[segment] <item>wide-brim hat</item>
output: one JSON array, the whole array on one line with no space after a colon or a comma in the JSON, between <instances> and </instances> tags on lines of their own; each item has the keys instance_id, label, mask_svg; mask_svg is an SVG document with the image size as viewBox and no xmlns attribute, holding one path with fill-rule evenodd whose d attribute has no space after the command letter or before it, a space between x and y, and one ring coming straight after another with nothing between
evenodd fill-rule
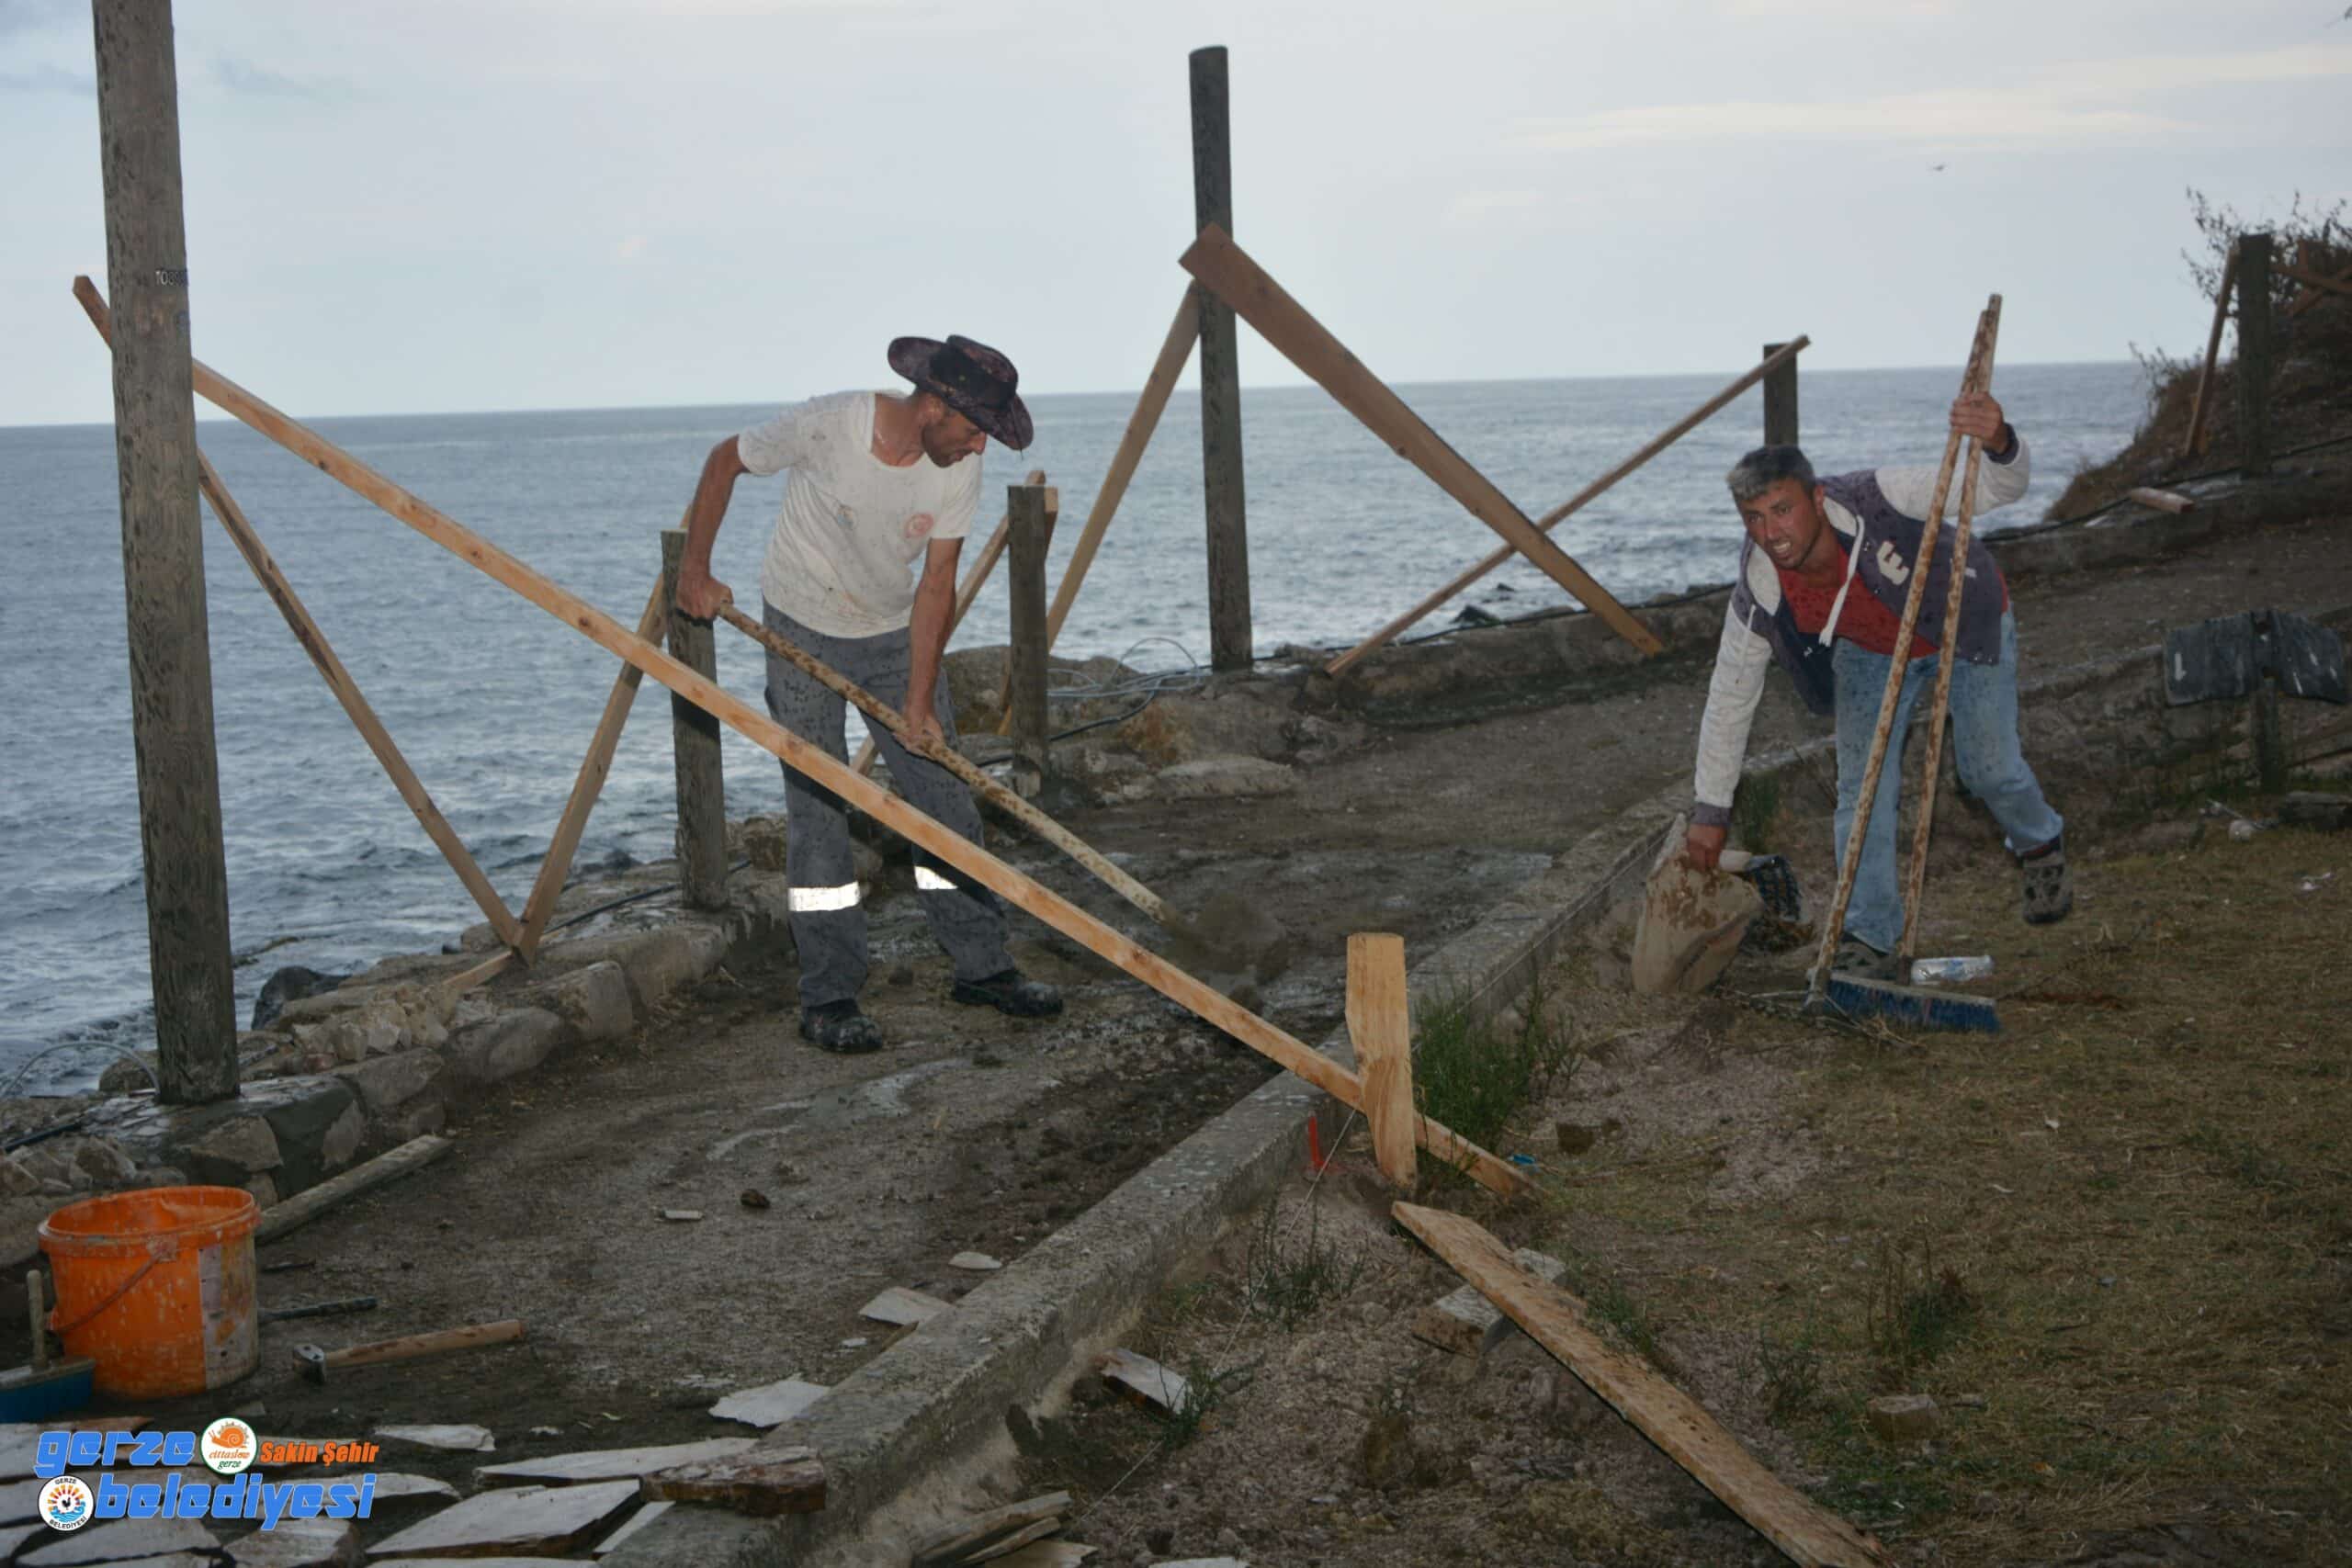
<instances>
[{"instance_id":1,"label":"wide-brim hat","mask_svg":"<svg viewBox=\"0 0 2352 1568\"><path fill-rule=\"evenodd\" d=\"M891 342L887 355L892 369L921 389L932 392L993 438L1016 450L1025 449L1035 435L1032 417L1017 394L1018 374L1011 360L995 349L953 333L944 343L922 337L901 337Z\"/></svg>"}]
</instances>

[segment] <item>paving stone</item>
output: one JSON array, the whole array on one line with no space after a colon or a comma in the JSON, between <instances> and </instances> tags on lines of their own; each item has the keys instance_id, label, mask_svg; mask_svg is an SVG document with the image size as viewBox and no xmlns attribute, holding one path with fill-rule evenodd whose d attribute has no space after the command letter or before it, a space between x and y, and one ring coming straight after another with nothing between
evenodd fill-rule
<instances>
[{"instance_id":1,"label":"paving stone","mask_svg":"<svg viewBox=\"0 0 2352 1568\"><path fill-rule=\"evenodd\" d=\"M1869 1424L1878 1436L1888 1442L1921 1441L1934 1437L1940 1426L1940 1413L1933 1397L1923 1394L1886 1395L1871 1400L1866 1408Z\"/></svg>"},{"instance_id":2,"label":"paving stone","mask_svg":"<svg viewBox=\"0 0 2352 1568\"><path fill-rule=\"evenodd\" d=\"M540 1008L527 1008L499 1013L487 1021L460 1029L452 1035L445 1054L451 1070L458 1078L478 1085L496 1083L539 1066L563 1039L567 1027L560 1015Z\"/></svg>"}]
</instances>

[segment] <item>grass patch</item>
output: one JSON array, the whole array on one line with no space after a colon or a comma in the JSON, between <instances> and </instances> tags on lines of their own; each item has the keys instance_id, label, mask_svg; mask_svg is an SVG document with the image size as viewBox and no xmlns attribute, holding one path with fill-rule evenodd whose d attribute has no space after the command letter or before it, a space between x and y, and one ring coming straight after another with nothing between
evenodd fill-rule
<instances>
[{"instance_id":1,"label":"grass patch","mask_svg":"<svg viewBox=\"0 0 2352 1568\"><path fill-rule=\"evenodd\" d=\"M1923 1239L1898 1243L1881 1240L1875 1282L1867 1303L1867 1331L1871 1344L1899 1382L1903 1375L1933 1362L1976 1323L1980 1304L1955 1270L1936 1266L1931 1244Z\"/></svg>"},{"instance_id":2,"label":"grass patch","mask_svg":"<svg viewBox=\"0 0 2352 1568\"><path fill-rule=\"evenodd\" d=\"M1492 1149L1521 1106L1564 1085L1580 1063L1569 1021L1556 1013L1548 987L1539 976L1518 1004L1516 1028L1498 1027L1494 1019L1473 1017L1465 996L1446 993L1423 1001L1417 1022L1413 1067L1416 1109L1475 1144Z\"/></svg>"},{"instance_id":3,"label":"grass patch","mask_svg":"<svg viewBox=\"0 0 2352 1568\"><path fill-rule=\"evenodd\" d=\"M1286 1331L1295 1330L1328 1302L1346 1295L1361 1280L1365 1265L1361 1254L1322 1235L1317 1206L1310 1201L1303 1233L1295 1224L1284 1232L1279 1198L1269 1203L1252 1230L1245 1267L1245 1309L1252 1315L1271 1320Z\"/></svg>"}]
</instances>

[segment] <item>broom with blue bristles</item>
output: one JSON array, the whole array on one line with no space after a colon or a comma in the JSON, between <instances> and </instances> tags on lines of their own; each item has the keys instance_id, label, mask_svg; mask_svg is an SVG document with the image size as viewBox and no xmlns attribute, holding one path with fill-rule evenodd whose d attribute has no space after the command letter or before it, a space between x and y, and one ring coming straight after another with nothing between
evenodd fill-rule
<instances>
[{"instance_id":1,"label":"broom with blue bristles","mask_svg":"<svg viewBox=\"0 0 2352 1568\"><path fill-rule=\"evenodd\" d=\"M1905 680L1917 619L1939 541L1943 511L1962 439L1955 430L1948 438L1899 627L1876 726L1840 865L1839 878L1808 985L1805 1010L1874 1017L1928 1029L1998 1032L2001 1027L1994 1000L1834 973L1831 964L1842 931ZM1921 897L1973 522L1981 442L1973 436L1966 439L1966 464L1962 484L1930 725L1925 779L1908 874L1905 925L1898 949L1901 973L1909 974ZM1962 394L1988 389L2002 300L1996 293L1981 316L1962 381Z\"/></svg>"}]
</instances>

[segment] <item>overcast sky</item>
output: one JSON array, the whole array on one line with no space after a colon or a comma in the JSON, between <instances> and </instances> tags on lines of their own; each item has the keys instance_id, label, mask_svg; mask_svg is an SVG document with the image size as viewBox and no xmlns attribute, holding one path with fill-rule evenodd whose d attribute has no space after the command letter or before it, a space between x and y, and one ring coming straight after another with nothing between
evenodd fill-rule
<instances>
[{"instance_id":1,"label":"overcast sky","mask_svg":"<svg viewBox=\"0 0 2352 1568\"><path fill-rule=\"evenodd\" d=\"M328 413L768 401L888 380L881 351L895 333L962 332L1004 347L1040 392L1137 387L1179 299L1192 219L1186 51L1211 43L1231 49L1237 238L1377 372L1401 381L1733 370L1764 341L1809 332L1813 368L1958 363L1985 293L2005 293L2004 362L2123 359L2132 345L2200 348L2207 315L2181 265L2189 186L2255 215L2352 194L2352 26L2331 0L1378 0L1129 4L1126 0L183 0L175 8L193 321L198 355L295 413ZM0 0L0 424L109 418L107 360L67 290L74 272L107 276L89 7L83 0ZM1300 379L1243 329L1246 384Z\"/></svg>"}]
</instances>

